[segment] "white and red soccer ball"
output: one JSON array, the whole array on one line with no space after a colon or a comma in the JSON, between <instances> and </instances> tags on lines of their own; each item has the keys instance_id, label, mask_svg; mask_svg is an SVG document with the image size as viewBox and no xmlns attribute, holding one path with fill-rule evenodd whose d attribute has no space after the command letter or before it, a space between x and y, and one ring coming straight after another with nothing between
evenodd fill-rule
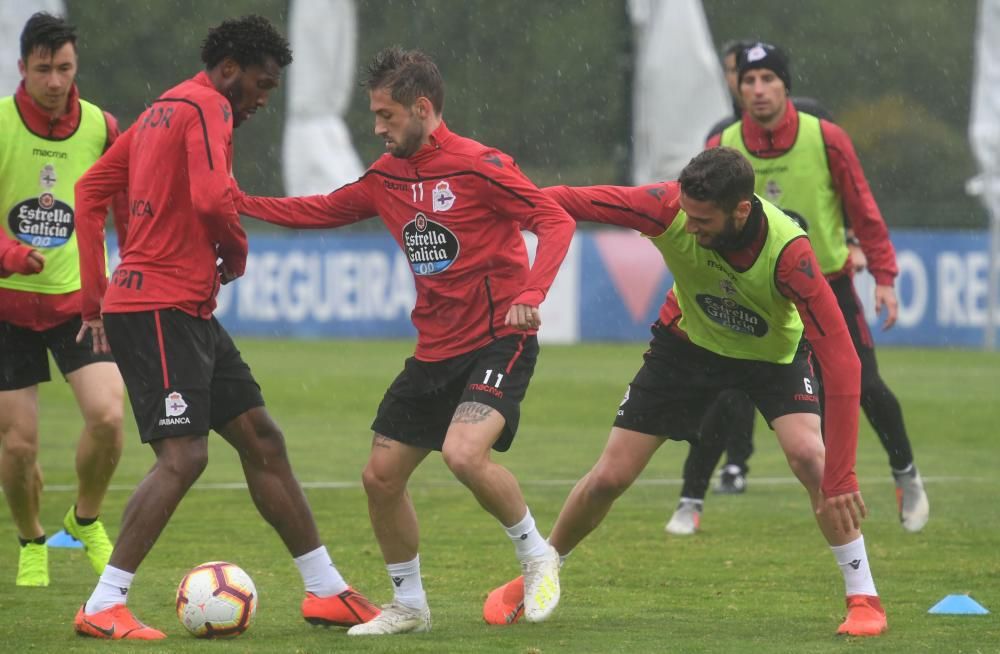
<instances>
[{"instance_id":1,"label":"white and red soccer ball","mask_svg":"<svg viewBox=\"0 0 1000 654\"><path fill-rule=\"evenodd\" d=\"M246 572L234 564L216 561L201 564L192 569L182 580L177 590L176 607L178 618L188 631L200 638L232 637L243 633L250 625L255 615L258 599L254 583Z\"/></svg>"}]
</instances>

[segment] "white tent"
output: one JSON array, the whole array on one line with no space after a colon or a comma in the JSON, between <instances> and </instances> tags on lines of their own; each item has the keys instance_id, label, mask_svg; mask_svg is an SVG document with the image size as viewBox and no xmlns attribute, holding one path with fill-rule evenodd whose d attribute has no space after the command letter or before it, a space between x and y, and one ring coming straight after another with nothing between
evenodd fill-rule
<instances>
[{"instance_id":1,"label":"white tent","mask_svg":"<svg viewBox=\"0 0 1000 654\"><path fill-rule=\"evenodd\" d=\"M981 0L977 29L972 104L969 131L971 145L979 166L979 175L969 182L969 191L980 197L991 215L987 321L985 331L984 344L987 349L994 349L996 345L996 335L1000 314L998 303L1000 261L1000 0Z\"/></svg>"},{"instance_id":2,"label":"white tent","mask_svg":"<svg viewBox=\"0 0 1000 654\"><path fill-rule=\"evenodd\" d=\"M288 70L288 97L282 156L286 194L303 195L327 193L358 178L365 170L354 148L343 118L355 89L354 83L357 34L357 17L353 0L291 0L289 15L289 40L296 60Z\"/></svg>"},{"instance_id":3,"label":"white tent","mask_svg":"<svg viewBox=\"0 0 1000 654\"><path fill-rule=\"evenodd\" d=\"M633 183L642 184L675 178L692 157L702 150L707 133L714 123L731 111L724 78L700 0L629 0L628 7L635 32L636 52L633 100Z\"/></svg>"}]
</instances>

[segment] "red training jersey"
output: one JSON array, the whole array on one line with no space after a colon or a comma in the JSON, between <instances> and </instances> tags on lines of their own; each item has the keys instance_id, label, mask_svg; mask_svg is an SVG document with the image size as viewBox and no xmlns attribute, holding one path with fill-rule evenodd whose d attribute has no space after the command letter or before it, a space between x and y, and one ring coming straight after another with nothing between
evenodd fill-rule
<instances>
[{"instance_id":1,"label":"red training jersey","mask_svg":"<svg viewBox=\"0 0 1000 654\"><path fill-rule=\"evenodd\" d=\"M894 248L889 238L889 232L871 191L851 140L845 130L836 124L821 118L820 125L833 185L842 200L845 215L858 240L867 259L867 267L878 285L892 286L898 273ZM761 158L774 158L782 156L795 145L799 124L798 111L788 100L784 117L773 130L767 130L745 113L742 119L742 135L747 149L755 156ZM853 269L848 258L843 269L830 277L852 274ZM717 147L721 142L721 133L709 138L706 147Z\"/></svg>"},{"instance_id":2,"label":"red training jersey","mask_svg":"<svg viewBox=\"0 0 1000 654\"><path fill-rule=\"evenodd\" d=\"M821 369L824 413L825 468L822 489L826 497L857 491L858 486L854 470L857 443L860 391L860 364L844 319L832 290L824 277L807 238L798 238L788 243L777 261L774 278L781 293L795 304L804 324L805 336L812 346ZM559 203L576 221L591 221L631 228L649 236L658 236L668 228L680 210L679 199L680 191L678 182L666 182L634 188L606 186L575 188L562 186L543 189L545 193ZM768 224L760 202L756 200L740 240L733 249L718 251L735 270L748 270L756 260L767 237ZM672 290L660 310L659 319L676 334L688 338L676 325L682 314Z\"/></svg>"},{"instance_id":3,"label":"red training jersey","mask_svg":"<svg viewBox=\"0 0 1000 654\"><path fill-rule=\"evenodd\" d=\"M220 280L216 262L220 256L229 271L240 276L245 268L248 244L235 207L231 181L233 112L229 100L217 91L205 71L167 91L152 104L76 185L78 234L81 262L83 319L94 319L102 313L133 312L175 307L195 317L208 318L213 311ZM127 187L129 208L128 237L121 254L121 262L108 285L103 266L104 244L102 216L110 196Z\"/></svg>"},{"instance_id":4,"label":"red training jersey","mask_svg":"<svg viewBox=\"0 0 1000 654\"><path fill-rule=\"evenodd\" d=\"M43 331L59 325L80 314L80 291L58 294L38 293L4 288L0 288L0 320L37 331ZM67 101L67 112L55 119L31 97L22 81L14 95L14 101L25 127L35 135L46 139L63 140L74 134L79 127L81 116L79 92L75 83L71 88ZM22 267L27 254L32 248L9 236L0 229L0 276L26 272ZM127 199L124 193L118 193L112 199L112 211L119 237L119 246L125 240L127 217ZM111 146L120 135L117 120L109 113L104 111L107 134L105 149Z\"/></svg>"},{"instance_id":5,"label":"red training jersey","mask_svg":"<svg viewBox=\"0 0 1000 654\"><path fill-rule=\"evenodd\" d=\"M416 359L438 362L485 346L490 341L519 331L504 324L508 309L515 304L538 306L543 300L570 245L575 222L527 178L507 154L451 132L443 122L430 136L431 142L406 159L383 154L360 179L329 194L295 198L261 198L241 195L237 206L242 213L276 224L296 228L330 228L350 224L378 215L409 260L418 296L411 318L418 332ZM530 267L521 229L531 230L539 237L534 265Z\"/></svg>"}]
</instances>

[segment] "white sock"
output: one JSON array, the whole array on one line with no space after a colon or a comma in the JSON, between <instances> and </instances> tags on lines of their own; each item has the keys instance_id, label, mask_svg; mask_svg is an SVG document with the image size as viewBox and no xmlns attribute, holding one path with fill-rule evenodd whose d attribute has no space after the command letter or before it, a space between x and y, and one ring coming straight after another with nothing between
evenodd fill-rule
<instances>
[{"instance_id":1,"label":"white sock","mask_svg":"<svg viewBox=\"0 0 1000 654\"><path fill-rule=\"evenodd\" d=\"M305 590L319 597L325 597L341 593L349 587L335 566L330 557L326 547L322 545L316 549L293 559L302 577L305 586Z\"/></svg>"},{"instance_id":2,"label":"white sock","mask_svg":"<svg viewBox=\"0 0 1000 654\"><path fill-rule=\"evenodd\" d=\"M421 580L419 554L413 559L407 562L386 564L386 568L394 588L394 602L415 609L424 609L427 605L426 594L423 588Z\"/></svg>"},{"instance_id":3,"label":"white sock","mask_svg":"<svg viewBox=\"0 0 1000 654\"><path fill-rule=\"evenodd\" d=\"M106 565L94 590L87 602L84 610L85 614L93 614L109 608L117 604L125 604L127 600L127 595L134 578L135 574L121 570L110 565Z\"/></svg>"},{"instance_id":4,"label":"white sock","mask_svg":"<svg viewBox=\"0 0 1000 654\"><path fill-rule=\"evenodd\" d=\"M522 562L527 559L544 555L548 550L549 546L538 531L529 509L526 509L525 516L515 525L505 528L506 533L514 544L517 557Z\"/></svg>"},{"instance_id":5,"label":"white sock","mask_svg":"<svg viewBox=\"0 0 1000 654\"><path fill-rule=\"evenodd\" d=\"M878 595L870 570L863 536L859 536L856 540L843 545L830 547L845 579L846 595L855 595L859 594L874 596Z\"/></svg>"}]
</instances>

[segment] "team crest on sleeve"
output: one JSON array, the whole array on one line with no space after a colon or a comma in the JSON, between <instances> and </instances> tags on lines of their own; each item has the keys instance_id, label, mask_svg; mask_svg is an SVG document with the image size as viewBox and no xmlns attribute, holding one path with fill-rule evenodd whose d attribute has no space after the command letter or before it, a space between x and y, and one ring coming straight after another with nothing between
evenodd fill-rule
<instances>
[{"instance_id":1,"label":"team crest on sleeve","mask_svg":"<svg viewBox=\"0 0 1000 654\"><path fill-rule=\"evenodd\" d=\"M451 190L448 182L442 179L434 188L432 192L433 210L437 212L443 212L449 210L455 203L456 197Z\"/></svg>"},{"instance_id":2,"label":"team crest on sleeve","mask_svg":"<svg viewBox=\"0 0 1000 654\"><path fill-rule=\"evenodd\" d=\"M404 225L402 234L405 252L415 275L435 275L449 268L457 259L460 248L459 240L454 233L442 224L430 219L422 212L418 212L412 220Z\"/></svg>"}]
</instances>

